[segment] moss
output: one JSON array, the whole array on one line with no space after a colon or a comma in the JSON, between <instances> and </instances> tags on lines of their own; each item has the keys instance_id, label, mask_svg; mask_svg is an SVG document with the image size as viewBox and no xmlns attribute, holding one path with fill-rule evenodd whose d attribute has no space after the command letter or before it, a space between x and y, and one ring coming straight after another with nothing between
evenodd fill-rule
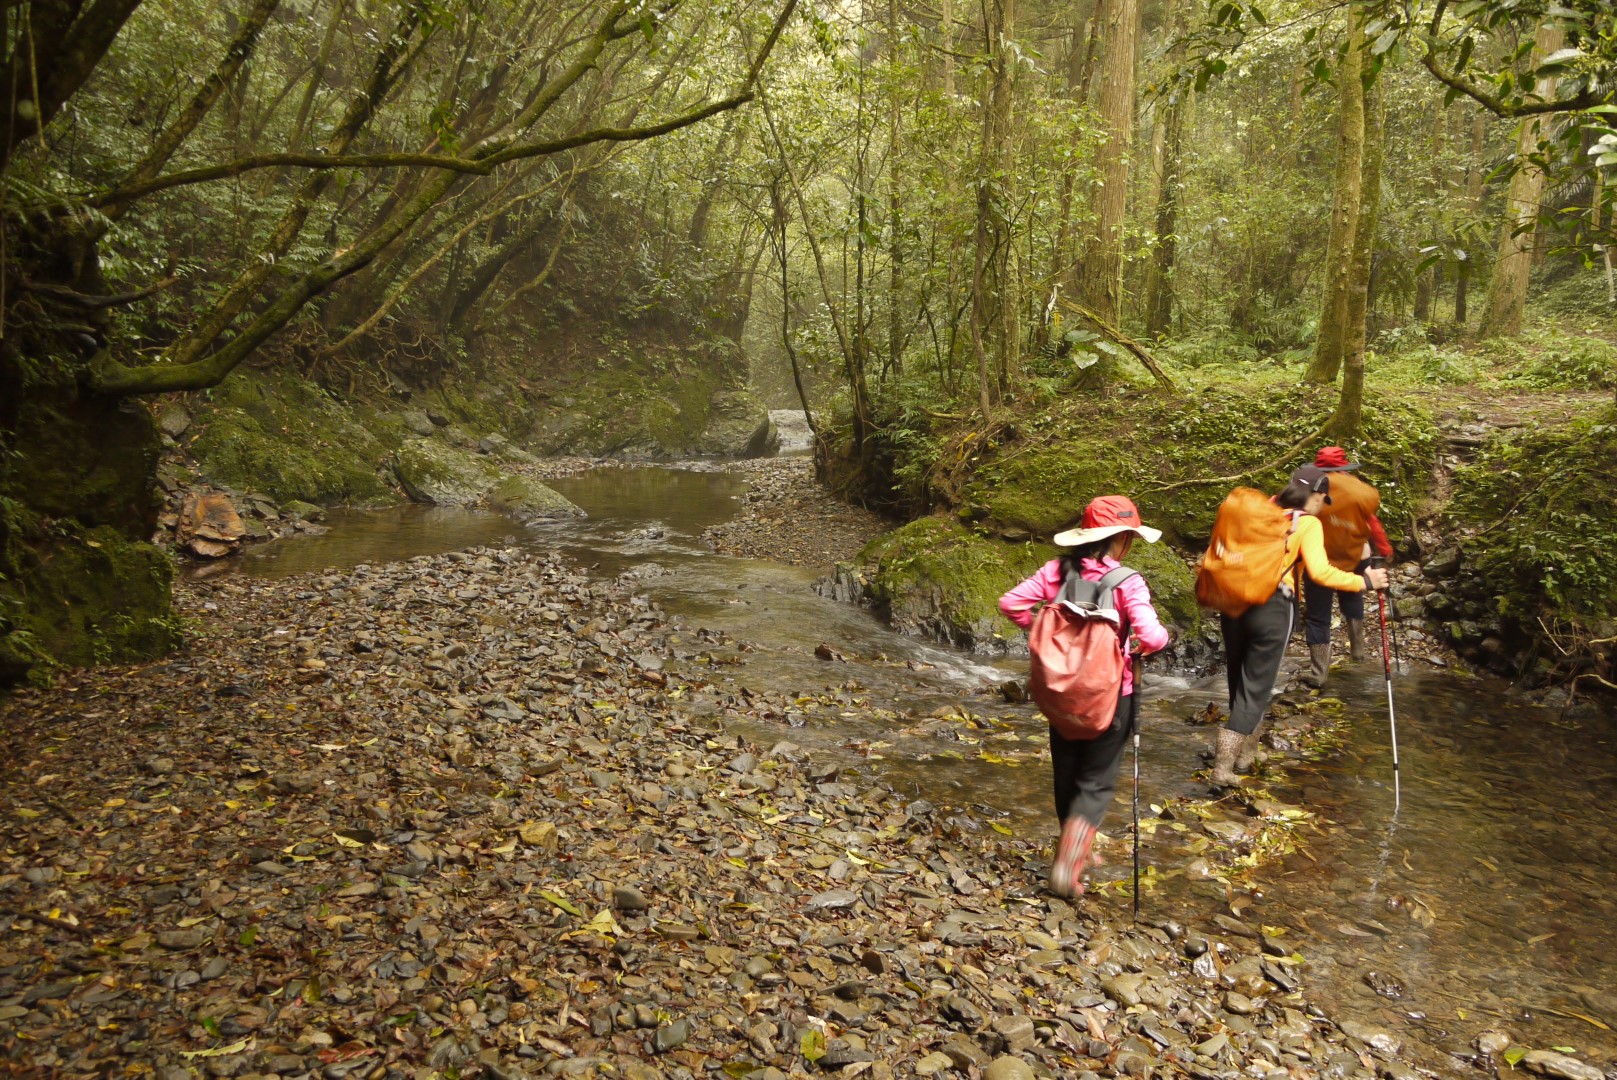
<instances>
[{"instance_id":1,"label":"moss","mask_svg":"<svg viewBox=\"0 0 1617 1080\"><path fill-rule=\"evenodd\" d=\"M58 526L25 542L16 580L7 583L10 605L4 628L4 645L13 665L116 663L155 657L176 646L180 636L170 608L169 591L173 570L166 556L153 545L130 540L108 525L79 531Z\"/></svg>"},{"instance_id":2,"label":"moss","mask_svg":"<svg viewBox=\"0 0 1617 1080\"><path fill-rule=\"evenodd\" d=\"M1452 516L1459 524L1476 532L1462 547L1462 560L1473 574L1469 590L1489 600L1496 614L1529 627L1539 616L1585 628L1608 627L1617 614L1617 510L1612 492L1617 483L1617 410L1608 409L1601 415L1551 430L1533 430L1489 443L1476 463L1457 472Z\"/></svg>"},{"instance_id":3,"label":"moss","mask_svg":"<svg viewBox=\"0 0 1617 1080\"><path fill-rule=\"evenodd\" d=\"M945 517L918 519L869 543L859 558L871 568L866 579L870 596L882 614L899 630L983 651L1000 651L1018 642L1018 630L998 611L998 599L1059 551L1050 544L1014 543L982 535ZM1125 563L1147 579L1158 614L1181 640L1198 637L1204 630L1194 595L1194 578L1181 559L1165 544L1136 543Z\"/></svg>"},{"instance_id":4,"label":"moss","mask_svg":"<svg viewBox=\"0 0 1617 1080\"><path fill-rule=\"evenodd\" d=\"M243 490L259 491L279 501L298 500L321 504L377 501L390 494L376 467L403 436L381 424L366 425L363 417L310 382L274 372L250 371L238 373L202 398L189 448L206 476L214 482Z\"/></svg>"},{"instance_id":5,"label":"moss","mask_svg":"<svg viewBox=\"0 0 1617 1080\"><path fill-rule=\"evenodd\" d=\"M1170 542L1186 553L1204 548L1220 501L1234 483L1185 483L1262 467L1301 433L1321 427L1335 403L1334 388L1218 383L1184 393L1127 390L1105 399L1062 400L1017 422L1014 437L990 449L961 490L959 503L969 518L1045 538L1073 520L1089 498L1120 492L1136 500L1145 521L1163 530ZM1439 444L1435 422L1421 409L1372 393L1364 404L1364 438L1348 448L1366 461L1365 477L1382 489L1389 530L1396 538L1407 530L1412 503L1427 487ZM1244 478L1241 483L1276 490L1292 467L1311 459L1306 449L1293 461Z\"/></svg>"},{"instance_id":6,"label":"moss","mask_svg":"<svg viewBox=\"0 0 1617 1080\"><path fill-rule=\"evenodd\" d=\"M986 538L948 519L934 517L917 520L872 541L861 553L861 560L874 565L869 580L870 594L880 612L899 631L940 640L980 651L1001 650L1017 631L997 610L998 597L1052 556L1054 549L1035 544L1012 544Z\"/></svg>"}]
</instances>

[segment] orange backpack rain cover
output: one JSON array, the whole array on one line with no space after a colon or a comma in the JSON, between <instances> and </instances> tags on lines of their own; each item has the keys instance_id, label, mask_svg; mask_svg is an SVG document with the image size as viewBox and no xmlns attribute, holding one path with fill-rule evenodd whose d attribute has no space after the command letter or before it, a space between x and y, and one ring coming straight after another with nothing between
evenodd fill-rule
<instances>
[{"instance_id":1,"label":"orange backpack rain cover","mask_svg":"<svg viewBox=\"0 0 1617 1080\"><path fill-rule=\"evenodd\" d=\"M1220 505L1208 550L1200 562L1194 591L1201 606L1236 618L1250 608L1265 603L1277 589L1285 571L1286 539L1291 529L1291 517L1260 491L1244 487L1234 489Z\"/></svg>"}]
</instances>

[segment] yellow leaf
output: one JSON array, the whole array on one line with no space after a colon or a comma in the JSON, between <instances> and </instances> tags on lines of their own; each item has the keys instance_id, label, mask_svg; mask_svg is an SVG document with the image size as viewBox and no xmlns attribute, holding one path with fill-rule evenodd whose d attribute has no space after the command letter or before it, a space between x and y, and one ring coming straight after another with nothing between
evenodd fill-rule
<instances>
[{"instance_id":1,"label":"yellow leaf","mask_svg":"<svg viewBox=\"0 0 1617 1080\"><path fill-rule=\"evenodd\" d=\"M230 810L235 810L240 808L243 804L238 800L225 800L223 805Z\"/></svg>"},{"instance_id":2,"label":"yellow leaf","mask_svg":"<svg viewBox=\"0 0 1617 1080\"><path fill-rule=\"evenodd\" d=\"M338 751L348 749L348 744L321 743L319 744L314 744L314 748L327 751Z\"/></svg>"},{"instance_id":3,"label":"yellow leaf","mask_svg":"<svg viewBox=\"0 0 1617 1080\"><path fill-rule=\"evenodd\" d=\"M181 928L188 928L211 920L215 916L211 915L190 917L179 920L177 925Z\"/></svg>"},{"instance_id":4,"label":"yellow leaf","mask_svg":"<svg viewBox=\"0 0 1617 1080\"><path fill-rule=\"evenodd\" d=\"M744 870L748 868L748 864L742 859L738 857L731 857L727 859L730 864Z\"/></svg>"},{"instance_id":5,"label":"yellow leaf","mask_svg":"<svg viewBox=\"0 0 1617 1080\"><path fill-rule=\"evenodd\" d=\"M206 1050L185 1052L180 1052L180 1056L188 1059L217 1057L240 1053L248 1047L250 1040L245 1038L235 1043Z\"/></svg>"},{"instance_id":6,"label":"yellow leaf","mask_svg":"<svg viewBox=\"0 0 1617 1080\"><path fill-rule=\"evenodd\" d=\"M374 736L367 740L353 744L354 746L362 748L371 746L378 741L379 737Z\"/></svg>"},{"instance_id":7,"label":"yellow leaf","mask_svg":"<svg viewBox=\"0 0 1617 1080\"><path fill-rule=\"evenodd\" d=\"M113 798L106 800L103 804L105 808L117 808L126 805L126 800L122 798Z\"/></svg>"},{"instance_id":8,"label":"yellow leaf","mask_svg":"<svg viewBox=\"0 0 1617 1080\"><path fill-rule=\"evenodd\" d=\"M361 848L364 846L361 842L334 832L332 836L340 845L350 848Z\"/></svg>"},{"instance_id":9,"label":"yellow leaf","mask_svg":"<svg viewBox=\"0 0 1617 1080\"><path fill-rule=\"evenodd\" d=\"M31 820L43 816L43 812L27 808L17 808L15 811L16 815L26 820Z\"/></svg>"},{"instance_id":10,"label":"yellow leaf","mask_svg":"<svg viewBox=\"0 0 1617 1080\"><path fill-rule=\"evenodd\" d=\"M622 935L624 932L621 926L617 923L610 910L604 908L583 928L603 936L610 935Z\"/></svg>"},{"instance_id":11,"label":"yellow leaf","mask_svg":"<svg viewBox=\"0 0 1617 1080\"><path fill-rule=\"evenodd\" d=\"M1011 828L997 822L990 822L991 827L997 832L1009 836L1013 836L1014 832Z\"/></svg>"},{"instance_id":12,"label":"yellow leaf","mask_svg":"<svg viewBox=\"0 0 1617 1080\"><path fill-rule=\"evenodd\" d=\"M851 850L847 850L845 853L849 861L857 865L862 866L869 865L870 860L863 858Z\"/></svg>"}]
</instances>

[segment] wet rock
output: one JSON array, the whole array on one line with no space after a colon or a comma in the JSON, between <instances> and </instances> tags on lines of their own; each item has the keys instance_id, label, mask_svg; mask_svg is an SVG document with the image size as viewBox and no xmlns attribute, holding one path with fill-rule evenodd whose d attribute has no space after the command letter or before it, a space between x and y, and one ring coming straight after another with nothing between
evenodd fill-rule
<instances>
[{"instance_id":1,"label":"wet rock","mask_svg":"<svg viewBox=\"0 0 1617 1080\"><path fill-rule=\"evenodd\" d=\"M914 1068L917 1076L934 1076L955 1067L955 1061L950 1055L941 1051L933 1051L920 1058L915 1064Z\"/></svg>"},{"instance_id":2,"label":"wet rock","mask_svg":"<svg viewBox=\"0 0 1617 1080\"><path fill-rule=\"evenodd\" d=\"M504 512L523 522L584 518L586 514L582 509L548 486L536 480L518 475L501 479L487 490L486 503L493 509Z\"/></svg>"},{"instance_id":3,"label":"wet rock","mask_svg":"<svg viewBox=\"0 0 1617 1080\"><path fill-rule=\"evenodd\" d=\"M955 1032L940 1046L940 1051L947 1056L955 1067L961 1069L983 1069L991 1059L970 1036L960 1032Z\"/></svg>"},{"instance_id":4,"label":"wet rock","mask_svg":"<svg viewBox=\"0 0 1617 1080\"><path fill-rule=\"evenodd\" d=\"M1342 1020L1337 1024L1341 1031L1350 1038L1355 1039L1380 1052L1391 1055L1397 1054L1402 1044L1400 1038L1385 1030L1353 1020Z\"/></svg>"},{"instance_id":5,"label":"wet rock","mask_svg":"<svg viewBox=\"0 0 1617 1080\"><path fill-rule=\"evenodd\" d=\"M1571 1056L1548 1050L1532 1050L1527 1053L1519 1064L1526 1069L1540 1075L1554 1077L1560 1080L1604 1080L1604 1073L1600 1068Z\"/></svg>"},{"instance_id":6,"label":"wet rock","mask_svg":"<svg viewBox=\"0 0 1617 1080\"><path fill-rule=\"evenodd\" d=\"M1363 981L1377 994L1392 1000L1398 1000L1404 996L1404 989L1402 983L1396 978L1386 974L1368 970L1363 976Z\"/></svg>"},{"instance_id":7,"label":"wet rock","mask_svg":"<svg viewBox=\"0 0 1617 1080\"><path fill-rule=\"evenodd\" d=\"M430 505L453 506L470 506L477 503L505 477L500 470L477 456L435 441L419 440L405 443L394 455L391 462L393 474L405 492L413 501Z\"/></svg>"},{"instance_id":8,"label":"wet rock","mask_svg":"<svg viewBox=\"0 0 1617 1080\"><path fill-rule=\"evenodd\" d=\"M1491 1056L1499 1054L1510 1047L1513 1042L1512 1038L1505 1032L1495 1029L1491 1029L1479 1033L1473 1044L1480 1053Z\"/></svg>"},{"instance_id":9,"label":"wet rock","mask_svg":"<svg viewBox=\"0 0 1617 1080\"><path fill-rule=\"evenodd\" d=\"M841 1069L859 1062L872 1062L878 1059L866 1049L856 1046L848 1041L838 1039L829 1041L824 1055L815 1062L816 1066L823 1070Z\"/></svg>"}]
</instances>

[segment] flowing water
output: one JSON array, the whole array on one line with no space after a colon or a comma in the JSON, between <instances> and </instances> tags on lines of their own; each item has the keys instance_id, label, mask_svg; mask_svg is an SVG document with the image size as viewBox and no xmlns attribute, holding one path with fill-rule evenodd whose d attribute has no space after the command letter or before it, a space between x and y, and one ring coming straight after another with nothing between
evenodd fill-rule
<instances>
[{"instance_id":1,"label":"flowing water","mask_svg":"<svg viewBox=\"0 0 1617 1080\"><path fill-rule=\"evenodd\" d=\"M1281 797L1321 815L1307 850L1262 873L1257 891L1235 897L1220 883L1179 874L1196 852L1171 830L1146 838L1142 857L1167 876L1142 908L1193 922L1236 910L1250 924L1284 929L1277 938L1306 956L1305 983L1331 1014L1395 1030L1409 1042L1408 1057L1440 1071L1459 1071L1477 1032L1498 1026L1529 1047L1574 1047L1594 1061L1617 1061L1617 923L1616 727L1609 716L1573 721L1511 701L1500 685L1436 672L1395 679L1403 783L1401 812L1393 814L1385 687L1378 667L1365 666L1332 677L1350 720L1343 751L1327 762L1297 767ZM590 514L587 520L525 528L490 513L413 507L331 513L329 534L260 545L235 562L236 571L272 577L499 543L565 550L602 578L626 574L670 613L736 638L738 664L716 666L693 708L744 688L784 701L776 717L747 719L741 733L765 746L784 739L936 803L968 807L1019 834L1036 837L1053 829L1042 723L1030 707L1004 704L996 685L1025 672L1025 661L988 661L895 634L865 612L813 593L814 570L712 555L699 539L703 528L733 517L746 480L724 472L649 467L597 469L552 484ZM1142 806L1206 790L1191 778L1209 736L1185 718L1224 692L1221 678L1191 683L1148 671L1143 704ZM1128 761L1107 831L1128 830ZM1126 876L1121 865L1098 871L1101 878Z\"/></svg>"}]
</instances>

